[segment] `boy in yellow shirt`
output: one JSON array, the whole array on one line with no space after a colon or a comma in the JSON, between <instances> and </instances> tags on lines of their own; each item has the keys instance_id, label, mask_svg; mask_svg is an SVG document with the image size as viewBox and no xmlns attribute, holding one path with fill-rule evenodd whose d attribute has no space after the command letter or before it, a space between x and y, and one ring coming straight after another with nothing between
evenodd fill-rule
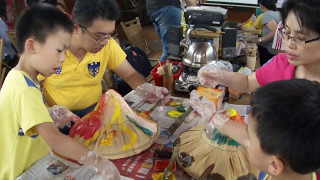
<instances>
[{"instance_id":1,"label":"boy in yellow shirt","mask_svg":"<svg viewBox=\"0 0 320 180\"><path fill-rule=\"evenodd\" d=\"M144 77L134 69L126 59L126 55L121 48L113 38L116 21L120 15L120 11L117 3L113 0L101 0L97 1L77 0L73 8L72 17L74 24L74 28L71 39L70 46L65 54L65 60L55 74L49 77L43 77L39 78L42 85L43 95L49 107L57 104L65 106L76 114L81 117L92 111L102 95L102 87L101 83L103 78L104 73L107 68L111 70L125 81L131 88L142 92L146 99L152 102L156 102L164 97L169 91L163 87L158 87L147 83Z\"/></svg>"},{"instance_id":2,"label":"boy in yellow shirt","mask_svg":"<svg viewBox=\"0 0 320 180\"><path fill-rule=\"evenodd\" d=\"M115 166L109 161L103 158L97 154L89 151L80 144L67 136L61 134L51 118L48 110L45 105L38 81L36 77L40 74L47 77L56 72L59 68L64 60L66 51L69 45L73 28L73 23L64 13L53 7L46 5L39 5L25 11L19 20L16 26L16 36L18 49L21 55L18 64L8 74L0 92L0 130L1 134L0 139L1 146L0 151L0 179L14 179L26 170L34 163L49 153L51 149L62 155L93 167L105 178L112 178L119 179L120 175ZM71 112L66 112L66 116L70 117Z\"/></svg>"}]
</instances>

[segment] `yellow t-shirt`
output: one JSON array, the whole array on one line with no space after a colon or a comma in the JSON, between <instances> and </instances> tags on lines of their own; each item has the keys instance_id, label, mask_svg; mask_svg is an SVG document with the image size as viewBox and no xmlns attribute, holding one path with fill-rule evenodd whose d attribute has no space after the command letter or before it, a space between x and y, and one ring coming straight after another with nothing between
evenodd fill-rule
<instances>
[{"instance_id":1,"label":"yellow t-shirt","mask_svg":"<svg viewBox=\"0 0 320 180\"><path fill-rule=\"evenodd\" d=\"M65 106L71 111L84 109L99 101L102 94L102 86L101 84L104 72L107 67L112 70L117 69L127 56L117 43L116 41L110 40L106 46L102 50L97 53L87 53L81 62L68 50L66 53L65 61L63 62L60 74L54 74L47 78L39 77L40 82L42 79L42 89L46 102L49 107L57 104Z\"/></svg>"},{"instance_id":2,"label":"yellow t-shirt","mask_svg":"<svg viewBox=\"0 0 320 180\"><path fill-rule=\"evenodd\" d=\"M21 71L15 70L11 70L8 74L0 92L0 130L1 134L0 139L1 146L0 151L0 180L10 179L14 179L27 169L34 163L50 152L50 148L39 134L35 131L34 126L45 122L53 122L45 105L39 88L40 88L38 83L33 82L27 74Z\"/></svg>"},{"instance_id":3,"label":"yellow t-shirt","mask_svg":"<svg viewBox=\"0 0 320 180\"><path fill-rule=\"evenodd\" d=\"M255 22L254 23L254 27L259 31L259 35L262 35L262 27L263 29L262 18L263 14L260 14L257 18Z\"/></svg>"}]
</instances>

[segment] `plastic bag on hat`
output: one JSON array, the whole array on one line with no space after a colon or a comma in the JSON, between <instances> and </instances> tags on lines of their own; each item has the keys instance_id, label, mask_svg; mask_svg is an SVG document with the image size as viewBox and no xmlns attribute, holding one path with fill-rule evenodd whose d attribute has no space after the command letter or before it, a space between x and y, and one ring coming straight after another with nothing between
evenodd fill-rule
<instances>
[{"instance_id":1,"label":"plastic bag on hat","mask_svg":"<svg viewBox=\"0 0 320 180\"><path fill-rule=\"evenodd\" d=\"M87 147L90 151L94 151L108 159L116 159L128 157L139 153L147 149L152 145L159 135L159 129L157 123L139 115L131 109L121 95L113 90L109 90L101 97L100 101L93 111L82 118L70 129L70 136Z\"/></svg>"}]
</instances>

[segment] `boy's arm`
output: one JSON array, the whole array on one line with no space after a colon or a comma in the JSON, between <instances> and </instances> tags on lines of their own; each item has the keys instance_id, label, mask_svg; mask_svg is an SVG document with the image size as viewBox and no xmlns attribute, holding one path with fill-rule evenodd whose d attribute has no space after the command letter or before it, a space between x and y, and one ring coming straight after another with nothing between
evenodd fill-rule
<instances>
[{"instance_id":1,"label":"boy's arm","mask_svg":"<svg viewBox=\"0 0 320 180\"><path fill-rule=\"evenodd\" d=\"M47 122L36 125L35 128L48 145L56 152L62 155L75 160L78 161L85 155L88 151L84 146L72 139L68 136L61 134L54 124L55 123L48 122Z\"/></svg>"},{"instance_id":2,"label":"boy's arm","mask_svg":"<svg viewBox=\"0 0 320 180\"><path fill-rule=\"evenodd\" d=\"M36 125L35 128L50 147L56 152L62 155L77 161L80 163L93 167L100 175L106 179L111 179L120 180L120 174L118 170L112 162L104 158L95 152L87 150L84 146L67 136L60 133L54 124L50 122L47 122Z\"/></svg>"},{"instance_id":3,"label":"boy's arm","mask_svg":"<svg viewBox=\"0 0 320 180\"><path fill-rule=\"evenodd\" d=\"M246 148L248 148L248 134L246 128L246 126L240 123L230 120L228 120L223 126L220 130L221 133L225 134L242 145Z\"/></svg>"}]
</instances>

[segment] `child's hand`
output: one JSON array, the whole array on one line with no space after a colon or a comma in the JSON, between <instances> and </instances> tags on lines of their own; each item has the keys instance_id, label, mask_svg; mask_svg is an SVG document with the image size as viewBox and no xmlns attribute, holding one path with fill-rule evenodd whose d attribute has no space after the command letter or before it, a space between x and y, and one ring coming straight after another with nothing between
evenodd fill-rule
<instances>
[{"instance_id":1,"label":"child's hand","mask_svg":"<svg viewBox=\"0 0 320 180\"><path fill-rule=\"evenodd\" d=\"M215 135L217 131L223 127L225 123L229 120L229 117L222 113L215 113L208 124L207 124L206 128L206 132L209 139L210 139Z\"/></svg>"},{"instance_id":2,"label":"child's hand","mask_svg":"<svg viewBox=\"0 0 320 180\"><path fill-rule=\"evenodd\" d=\"M216 113L216 106L214 102L209 100L204 97L200 96L199 95L196 90L192 90L190 94L190 99L184 100L183 104L186 108L187 107L191 106L194 111L186 118L185 122L197 121L197 124L207 124L212 116L215 111Z\"/></svg>"},{"instance_id":3,"label":"child's hand","mask_svg":"<svg viewBox=\"0 0 320 180\"><path fill-rule=\"evenodd\" d=\"M71 121L78 121L80 118L76 115L74 114L70 111L65 106L55 105L52 107L48 108L49 113L54 122L57 127L62 128L66 126L69 127L71 127Z\"/></svg>"},{"instance_id":4,"label":"child's hand","mask_svg":"<svg viewBox=\"0 0 320 180\"><path fill-rule=\"evenodd\" d=\"M93 167L96 171L96 172L100 174L104 180L120 180L121 178L120 174L117 168L112 162L107 159L104 158L97 153L92 151L88 151L80 160L79 163Z\"/></svg>"}]
</instances>

